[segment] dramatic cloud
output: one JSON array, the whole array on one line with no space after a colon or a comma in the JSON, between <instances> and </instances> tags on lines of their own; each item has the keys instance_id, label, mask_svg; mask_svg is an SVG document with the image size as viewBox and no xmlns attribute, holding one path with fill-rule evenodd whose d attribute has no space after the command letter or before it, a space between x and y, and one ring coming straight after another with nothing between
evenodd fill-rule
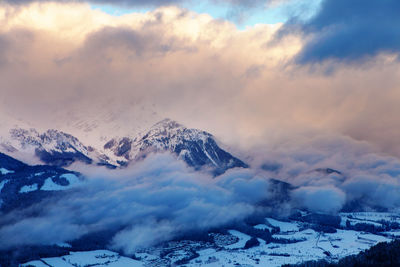
<instances>
[{"instance_id":1,"label":"dramatic cloud","mask_svg":"<svg viewBox=\"0 0 400 267\"><path fill-rule=\"evenodd\" d=\"M139 247L154 245L190 231L201 231L242 220L255 211L257 201L269 198L269 179L259 177L250 170L237 171L233 170L216 179L210 176L188 169L184 163L167 154L149 156L143 161L128 169L111 171L95 168L87 174L87 181L80 190L64 196L58 201L43 201L33 208L35 217L22 217L33 211L17 212L5 215L0 220L0 235L3 237L0 242L0 247L4 248L24 244L52 244L76 239L85 234L104 230L121 229L110 244L113 248L122 249L127 253L131 253ZM257 193L252 192L257 188Z\"/></svg>"},{"instance_id":2,"label":"dramatic cloud","mask_svg":"<svg viewBox=\"0 0 400 267\"><path fill-rule=\"evenodd\" d=\"M306 43L302 50L298 56L297 61L302 64L309 63L321 62L325 60L333 60L356 63L383 53L399 55L400 49L400 29L394 25L399 25L400 21L400 2L395 0L375 1L368 1L358 0L354 1L338 0L324 0L321 5L319 12L309 20L304 23L296 20L292 21L287 25L287 29L295 28L300 29L303 33L307 35Z\"/></svg>"},{"instance_id":3,"label":"dramatic cloud","mask_svg":"<svg viewBox=\"0 0 400 267\"><path fill-rule=\"evenodd\" d=\"M342 210L368 210L381 209L396 210L400 205L400 162L397 158L383 156L372 152L372 148L364 143L345 138L323 136L281 145L274 148L268 146L264 152L259 148L251 149L252 158L248 159L252 166L252 169L233 169L215 178L205 173L193 170L170 154L149 155L146 159L125 169L112 170L80 165L74 166L85 173L86 181L82 187L57 199L47 199L28 209L4 214L0 218L0 248L11 248L18 245L49 244L72 241L89 233L95 233L99 231L110 231L115 233L109 245L113 249L121 250L128 254L132 254L139 248L156 245L188 233L198 232L243 222L247 217L261 212L264 216L273 212L282 217L290 214L290 209L297 208L318 212L335 214ZM291 191L279 189L269 178L275 178L291 183L293 187ZM291 200L277 204L279 199L286 199L289 196Z\"/></svg>"},{"instance_id":4,"label":"dramatic cloud","mask_svg":"<svg viewBox=\"0 0 400 267\"><path fill-rule=\"evenodd\" d=\"M26 127L57 128L75 135L87 144L101 146L114 135L131 136L164 117L170 117L188 126L208 130L253 167L247 170L233 170L215 179L204 174L194 172L168 155L153 156L129 169L97 172L86 167L82 170L87 177L87 186L54 203L47 202L22 213L13 213L0 218L0 248L24 244L49 244L71 240L104 229L119 230L109 246L131 253L139 246L156 244L188 231L209 229L242 220L260 207L271 195L269 178L279 179L293 184L292 201L280 207L305 208L312 211L334 213L343 209L394 209L400 206L400 145L399 141L400 131L400 64L397 59L398 47L397 40L398 4L393 1L346 2L325 0L316 16L298 26L304 34L283 36L279 41L273 38L282 25L258 25L240 30L232 23L172 6L159 8L149 12L112 16L79 2L57 3L28 3L24 1L7 1L24 5L0 4L0 131L8 131L10 125L21 124ZM335 71L326 76L331 60L335 61ZM346 62L357 62L363 58L364 65L356 68ZM296 58L301 63L315 63L311 72L308 64L294 64ZM345 6L360 4L350 12ZM252 8L250 1L239 2ZM171 2L153 1L156 5Z\"/></svg>"},{"instance_id":5,"label":"dramatic cloud","mask_svg":"<svg viewBox=\"0 0 400 267\"><path fill-rule=\"evenodd\" d=\"M335 135L345 135L372 143L376 150L393 155L400 155L400 144L396 141L400 135L400 122L395 114L400 114L399 62L388 55L379 55L360 68L339 64L334 74L328 76L316 66L315 71L310 73L309 68L292 63L298 52L307 47L307 41L298 36L286 36L277 43L270 44L280 25L259 25L240 30L232 23L175 7L166 7L145 13L134 13L121 16L111 16L82 3L36 3L17 7L1 6L0 45L7 48L1 51L0 84L0 108L2 117L10 116L28 123L30 127L58 128L75 135L86 143L92 144L116 135L133 135L140 129L168 116L190 127L201 128L214 134L227 145L249 146L254 143L277 143L279 138L298 139L313 132L329 132Z\"/></svg>"},{"instance_id":6,"label":"dramatic cloud","mask_svg":"<svg viewBox=\"0 0 400 267\"><path fill-rule=\"evenodd\" d=\"M374 148L364 142L357 142L348 138L330 135L320 136L309 135L308 138L287 141L276 146L266 147L262 149L255 147L250 150L255 152L249 162L253 167L266 171L265 177L274 177L291 183L295 188L292 194L292 206L306 209L316 212L325 212L334 213L343 209L348 210L373 210L378 208L395 209L400 206L400 162L398 158L385 156L374 153Z\"/></svg>"}]
</instances>

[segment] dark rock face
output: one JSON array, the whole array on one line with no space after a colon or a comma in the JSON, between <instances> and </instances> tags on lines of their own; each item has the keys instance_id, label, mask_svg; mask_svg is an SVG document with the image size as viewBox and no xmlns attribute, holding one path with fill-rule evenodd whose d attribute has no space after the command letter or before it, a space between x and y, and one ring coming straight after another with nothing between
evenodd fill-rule
<instances>
[{"instance_id":1,"label":"dark rock face","mask_svg":"<svg viewBox=\"0 0 400 267\"><path fill-rule=\"evenodd\" d=\"M120 140L118 144L118 148L116 152L116 155L119 156L123 156L127 159L129 159L129 151L131 150L132 144L132 140L130 140L130 139L126 137L121 140Z\"/></svg>"},{"instance_id":2,"label":"dark rock face","mask_svg":"<svg viewBox=\"0 0 400 267\"><path fill-rule=\"evenodd\" d=\"M224 173L227 170L231 168L238 167L246 168L249 166L242 161L234 157L227 152L221 149L211 137L208 137L205 141L201 140L188 140L190 141L183 140L180 144L176 146L174 150L175 154L180 155L182 151L188 151L188 153L184 153L183 156L184 161L190 166L197 168L205 166L215 166L214 172L216 175Z\"/></svg>"},{"instance_id":3,"label":"dark rock face","mask_svg":"<svg viewBox=\"0 0 400 267\"><path fill-rule=\"evenodd\" d=\"M90 164L92 163L92 159L79 152L64 152L50 151L50 152L43 149L35 149L35 154L39 159L45 163L50 165L62 167L66 167L70 165L76 161L80 161L85 163Z\"/></svg>"},{"instance_id":4,"label":"dark rock face","mask_svg":"<svg viewBox=\"0 0 400 267\"><path fill-rule=\"evenodd\" d=\"M102 148L106 149L110 149L114 147L116 143L116 141L117 140L113 139L109 141L104 145L104 147Z\"/></svg>"}]
</instances>

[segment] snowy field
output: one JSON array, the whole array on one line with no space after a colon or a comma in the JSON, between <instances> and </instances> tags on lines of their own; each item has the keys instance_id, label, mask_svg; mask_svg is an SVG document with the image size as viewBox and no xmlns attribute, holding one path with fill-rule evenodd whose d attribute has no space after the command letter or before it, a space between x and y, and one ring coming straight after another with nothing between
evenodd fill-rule
<instances>
[{"instance_id":1,"label":"snowy field","mask_svg":"<svg viewBox=\"0 0 400 267\"><path fill-rule=\"evenodd\" d=\"M356 254L380 242L388 242L400 236L400 230L387 231L375 234L347 229L337 229L337 233L329 233L317 232L313 229L307 228L307 224L297 221L282 221L271 218L265 218L265 224L257 224L253 228L260 229L276 230L279 226L280 231L272 235L275 240L267 244L264 240L257 238L260 244L248 249L244 249L246 242L251 239L251 236L234 229L228 230L226 234L212 234L215 243L196 241L180 241L170 242L160 247L149 248L144 251L138 251L135 255L140 261L121 256L117 253L105 250L82 252L72 252L68 255L56 258L45 258L38 261L32 261L21 266L79 266L168 266L176 262L184 262L183 266L248 266L281 266L282 264L299 263L304 261L324 259L334 261L349 255ZM352 223L370 223L374 225L381 225L385 222L400 222L398 214L370 212L366 213L340 213L342 226L348 220Z\"/></svg>"},{"instance_id":2,"label":"snowy field","mask_svg":"<svg viewBox=\"0 0 400 267\"><path fill-rule=\"evenodd\" d=\"M79 252L72 252L68 255L60 257L48 258L44 258L40 260L32 261L21 265L21 267L25 267L29 266L40 267L44 266L47 267L51 266L58 267L70 267L97 266L120 267L138 267L145 266L141 262L125 257L121 256L117 253L106 250L95 250L97 251Z\"/></svg>"}]
</instances>

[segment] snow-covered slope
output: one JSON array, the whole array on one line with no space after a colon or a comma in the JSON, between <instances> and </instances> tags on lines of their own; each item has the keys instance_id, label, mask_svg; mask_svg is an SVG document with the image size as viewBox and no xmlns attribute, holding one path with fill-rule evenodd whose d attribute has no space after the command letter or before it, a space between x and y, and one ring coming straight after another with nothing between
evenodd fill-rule
<instances>
[{"instance_id":1,"label":"snow-covered slope","mask_svg":"<svg viewBox=\"0 0 400 267\"><path fill-rule=\"evenodd\" d=\"M30 166L12 158L4 154L0 153L0 212L7 212L19 208L25 208L34 204L47 197L52 196L58 192L74 188L82 184L83 179L78 173L69 171L58 167L44 165L34 166Z\"/></svg>"},{"instance_id":2,"label":"snow-covered slope","mask_svg":"<svg viewBox=\"0 0 400 267\"><path fill-rule=\"evenodd\" d=\"M168 151L175 154L189 165L197 169L205 167L211 168L216 175L224 172L228 169L236 167L248 167L245 163L219 147L214 138L210 133L196 129L189 129L178 123L169 119L165 119L154 125L145 133L134 138L125 137L121 138L115 138L111 140L104 145L105 152L110 158L114 158L116 162L123 163L134 160L138 160L144 157L151 152Z\"/></svg>"},{"instance_id":3,"label":"snow-covered slope","mask_svg":"<svg viewBox=\"0 0 400 267\"><path fill-rule=\"evenodd\" d=\"M52 129L41 133L34 129L12 128L6 136L0 137L0 151L31 163L43 163L56 166L66 167L77 161L89 164L95 164L113 168L125 166L130 163L144 158L150 152L172 152L194 169L208 168L215 174L220 174L231 168L238 167L248 167L245 163L219 147L213 136L207 132L196 129L189 129L169 119L165 119L142 133L134 137L128 135L121 138L113 138L100 147L95 148L84 144L77 138L67 133ZM37 162L32 162L31 159L37 159Z\"/></svg>"}]
</instances>

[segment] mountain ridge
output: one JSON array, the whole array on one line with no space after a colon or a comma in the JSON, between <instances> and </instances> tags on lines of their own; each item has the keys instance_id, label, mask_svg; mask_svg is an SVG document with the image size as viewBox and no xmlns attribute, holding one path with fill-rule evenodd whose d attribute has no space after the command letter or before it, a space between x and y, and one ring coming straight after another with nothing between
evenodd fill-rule
<instances>
[{"instance_id":1,"label":"mountain ridge","mask_svg":"<svg viewBox=\"0 0 400 267\"><path fill-rule=\"evenodd\" d=\"M163 152L170 152L185 162L189 166L197 169L208 169L215 175L223 174L228 169L237 167L248 168L247 164L221 148L212 134L198 129L190 129L170 119L164 119L151 127L146 131L134 137L126 136L113 138L105 142L103 146L95 148L84 144L75 136L55 129L50 129L40 134L36 129L11 128L9 132L9 138L5 138L1 143L0 151L11 155L16 152L23 152L34 156L45 164L62 167L67 167L76 162L81 162L87 164L94 164L114 168L124 167L131 163L142 159L150 153Z\"/></svg>"}]
</instances>

